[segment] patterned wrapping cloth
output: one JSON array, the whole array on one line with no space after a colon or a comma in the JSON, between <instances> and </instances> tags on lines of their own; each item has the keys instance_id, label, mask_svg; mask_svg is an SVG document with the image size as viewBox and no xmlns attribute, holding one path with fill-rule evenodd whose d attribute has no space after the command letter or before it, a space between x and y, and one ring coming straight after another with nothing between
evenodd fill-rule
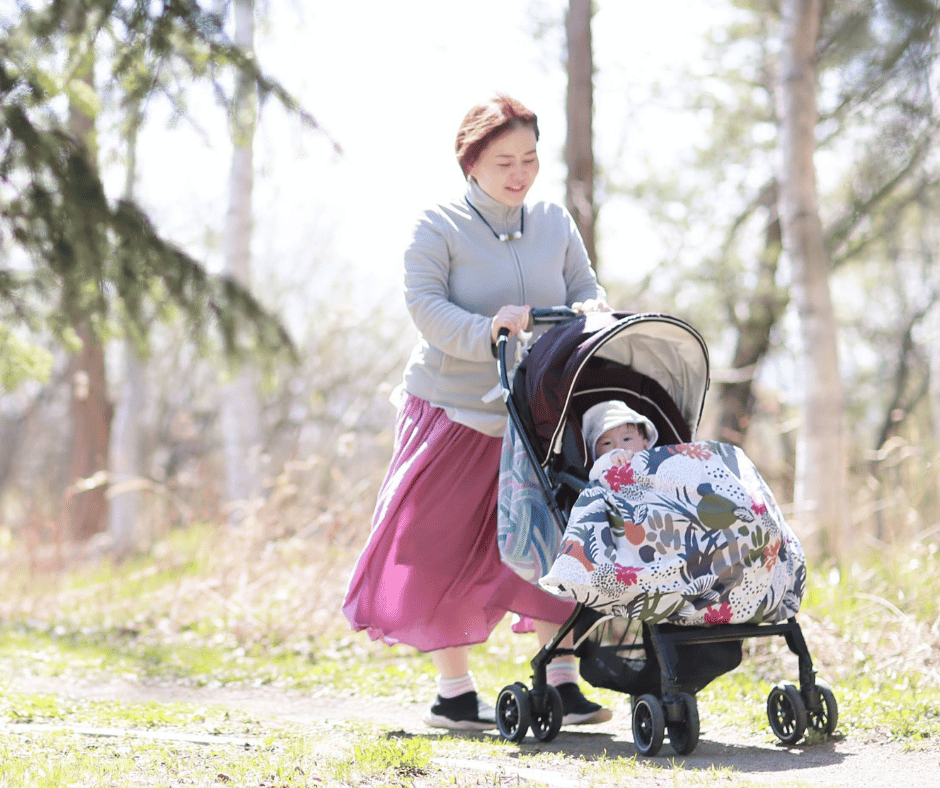
<instances>
[{"instance_id":1,"label":"patterned wrapping cloth","mask_svg":"<svg viewBox=\"0 0 940 788\"><path fill-rule=\"evenodd\" d=\"M503 440L498 484L497 541L502 561L521 577L534 584L547 574L558 553L564 524L557 522L549 507L543 490L514 423L510 420Z\"/></svg>"},{"instance_id":2,"label":"patterned wrapping cloth","mask_svg":"<svg viewBox=\"0 0 940 788\"><path fill-rule=\"evenodd\" d=\"M728 444L701 442L660 447L637 453L628 466L610 468L602 478L586 487L575 503L551 565L540 576L539 585L563 598L577 600L597 610L652 623L666 622L690 625L777 622L797 613L805 586L805 557L799 541L787 525L766 483L741 449ZM516 569L526 551L522 544L531 529L529 524L513 537L500 533L499 544L512 546L509 562L505 550L502 559ZM551 546L551 539L534 539L525 568L528 580L544 567L543 552Z\"/></svg>"}]
</instances>

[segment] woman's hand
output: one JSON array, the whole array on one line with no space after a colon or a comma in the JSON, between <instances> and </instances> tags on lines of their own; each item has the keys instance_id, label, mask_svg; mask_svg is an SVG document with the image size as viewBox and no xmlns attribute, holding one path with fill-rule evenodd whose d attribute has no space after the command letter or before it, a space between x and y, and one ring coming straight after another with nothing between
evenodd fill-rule
<instances>
[{"instance_id":1,"label":"woman's hand","mask_svg":"<svg viewBox=\"0 0 940 788\"><path fill-rule=\"evenodd\" d=\"M613 310L603 299L589 299L583 302L576 302L572 305L572 309L579 313L598 312L612 312Z\"/></svg>"},{"instance_id":2,"label":"woman's hand","mask_svg":"<svg viewBox=\"0 0 940 788\"><path fill-rule=\"evenodd\" d=\"M519 332L531 329L531 310L529 306L508 305L501 308L492 319L491 326L491 337L494 345L497 341L500 328L508 328L510 338Z\"/></svg>"}]
</instances>

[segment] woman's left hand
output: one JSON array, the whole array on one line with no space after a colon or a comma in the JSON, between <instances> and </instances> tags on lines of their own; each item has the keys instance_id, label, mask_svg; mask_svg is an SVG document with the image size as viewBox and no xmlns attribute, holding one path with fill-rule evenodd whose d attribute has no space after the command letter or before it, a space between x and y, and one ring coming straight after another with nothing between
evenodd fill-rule
<instances>
[{"instance_id":1,"label":"woman's left hand","mask_svg":"<svg viewBox=\"0 0 940 788\"><path fill-rule=\"evenodd\" d=\"M598 312L612 312L613 310L603 299L589 299L583 302L576 302L572 305L572 309L579 313Z\"/></svg>"},{"instance_id":2,"label":"woman's left hand","mask_svg":"<svg viewBox=\"0 0 940 788\"><path fill-rule=\"evenodd\" d=\"M507 305L502 307L492 319L491 324L491 338L493 343L497 343L498 333L501 328L508 329L510 338L520 332L531 329L531 310L530 306Z\"/></svg>"}]
</instances>

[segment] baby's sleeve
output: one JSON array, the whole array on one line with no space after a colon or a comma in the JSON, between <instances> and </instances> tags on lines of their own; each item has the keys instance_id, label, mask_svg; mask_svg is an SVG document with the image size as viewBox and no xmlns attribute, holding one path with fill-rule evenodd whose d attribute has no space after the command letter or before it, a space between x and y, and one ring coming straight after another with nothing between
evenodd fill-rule
<instances>
[{"instance_id":1,"label":"baby's sleeve","mask_svg":"<svg viewBox=\"0 0 940 788\"><path fill-rule=\"evenodd\" d=\"M613 462L612 458L613 450L600 456L594 463L589 473L589 481L599 481L604 482L603 474L613 466Z\"/></svg>"}]
</instances>

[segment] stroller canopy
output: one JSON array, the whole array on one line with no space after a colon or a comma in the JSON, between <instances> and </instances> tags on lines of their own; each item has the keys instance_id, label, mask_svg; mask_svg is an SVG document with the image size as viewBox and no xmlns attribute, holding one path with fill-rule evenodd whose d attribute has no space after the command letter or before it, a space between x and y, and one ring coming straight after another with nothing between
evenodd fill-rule
<instances>
[{"instance_id":1,"label":"stroller canopy","mask_svg":"<svg viewBox=\"0 0 940 788\"><path fill-rule=\"evenodd\" d=\"M606 399L621 399L655 423L660 435L659 444L684 443L693 439L700 420L709 383L709 363L707 347L699 332L680 319L662 314L591 313L549 329L531 348L515 372L512 396L543 465L552 453L560 452L564 428L570 418L580 432L580 418L589 406ZM586 454L582 436L581 451Z\"/></svg>"}]
</instances>

